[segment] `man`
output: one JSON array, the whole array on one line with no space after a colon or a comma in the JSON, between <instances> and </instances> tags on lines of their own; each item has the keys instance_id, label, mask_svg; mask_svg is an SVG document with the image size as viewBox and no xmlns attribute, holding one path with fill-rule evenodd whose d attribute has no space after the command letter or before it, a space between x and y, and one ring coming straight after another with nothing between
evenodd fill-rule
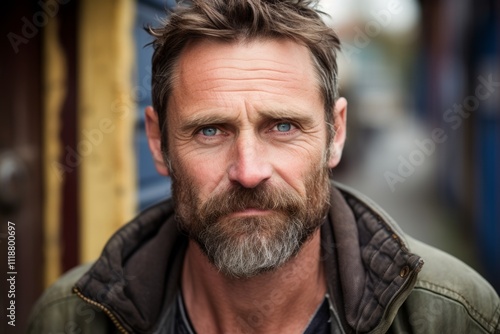
<instances>
[{"instance_id":1,"label":"man","mask_svg":"<svg viewBox=\"0 0 500 334\"><path fill-rule=\"evenodd\" d=\"M338 97L336 55L340 43L334 32L323 23L310 1L244 0L195 0L174 12L164 27L149 30L155 37L153 63L153 107L145 109L149 144L158 172L172 178L173 199L147 210L113 236L95 264L74 269L47 291L34 310L29 329L31 333L371 333L500 333L500 301L494 290L476 273L456 259L406 236L386 214L368 199L329 181L329 170L339 163L346 135L346 100Z\"/></svg>"}]
</instances>

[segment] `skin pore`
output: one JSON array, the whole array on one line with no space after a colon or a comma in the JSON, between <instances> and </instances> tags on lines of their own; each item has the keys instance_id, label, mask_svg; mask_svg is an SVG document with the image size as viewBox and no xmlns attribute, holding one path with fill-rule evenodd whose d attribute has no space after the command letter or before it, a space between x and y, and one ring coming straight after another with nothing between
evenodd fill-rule
<instances>
[{"instance_id":1,"label":"skin pore","mask_svg":"<svg viewBox=\"0 0 500 334\"><path fill-rule=\"evenodd\" d=\"M307 178L315 171L336 166L340 159L345 137L346 100L339 99L334 110L336 134L332 142L328 144L323 103L311 57L307 48L289 40L259 40L243 43L224 43L206 40L188 44L183 51L178 63L176 83L169 101L167 120L168 124L169 155L173 171L169 170L163 160L158 120L153 108L146 108L146 123L149 143L157 169L163 175L175 174L176 178L186 178L197 194L197 202L204 203L214 194L221 193L236 185L250 189L263 185L289 191L303 198L308 198ZM191 240L184 260L182 279L182 291L186 307L196 331L200 333L302 333L326 293L326 283L320 259L320 233L316 229L297 254L278 268L251 277L237 278L222 274L209 260L197 243ZM227 219L274 215L273 210L248 207L229 214ZM328 146L332 154L327 156Z\"/></svg>"}]
</instances>

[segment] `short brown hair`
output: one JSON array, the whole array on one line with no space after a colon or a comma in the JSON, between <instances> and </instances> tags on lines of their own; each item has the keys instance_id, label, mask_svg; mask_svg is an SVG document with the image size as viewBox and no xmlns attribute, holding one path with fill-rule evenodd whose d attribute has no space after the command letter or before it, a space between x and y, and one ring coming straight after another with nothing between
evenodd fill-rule
<instances>
[{"instance_id":1,"label":"short brown hair","mask_svg":"<svg viewBox=\"0 0 500 334\"><path fill-rule=\"evenodd\" d=\"M174 71L181 53L189 41L201 38L206 38L229 42L246 41L262 38L278 38L289 39L306 46L310 51L318 77L325 108L325 119L328 125L329 141L333 138L333 122L332 110L338 97L338 82L336 54L340 47L340 42L336 33L323 22L317 9L317 1L305 0L194 0L180 3L169 16L162 26L157 28L147 27L148 32L156 38L153 42L154 52L152 60L152 94L153 106L158 114L162 134L166 128L166 115L168 102L174 80ZM162 136L162 149L166 155L168 149L166 136Z\"/></svg>"}]
</instances>

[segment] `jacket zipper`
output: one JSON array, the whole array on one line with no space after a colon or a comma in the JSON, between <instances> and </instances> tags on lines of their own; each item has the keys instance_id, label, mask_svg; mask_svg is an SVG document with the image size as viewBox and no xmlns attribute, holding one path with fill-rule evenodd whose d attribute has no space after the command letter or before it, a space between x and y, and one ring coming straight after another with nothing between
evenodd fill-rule
<instances>
[{"instance_id":1,"label":"jacket zipper","mask_svg":"<svg viewBox=\"0 0 500 334\"><path fill-rule=\"evenodd\" d=\"M385 310L392 310L397 302L399 302L403 295L407 293L409 288L414 286L415 281L418 274L421 270L424 263L422 259L420 259L414 271L410 272L410 276L401 289L397 294L397 298L394 299L388 306ZM392 324L384 321L384 323L378 326L373 330L369 333L371 334L386 333Z\"/></svg>"},{"instance_id":2,"label":"jacket zipper","mask_svg":"<svg viewBox=\"0 0 500 334\"><path fill-rule=\"evenodd\" d=\"M80 292L78 288L74 287L73 292L80 298L86 302L98 308L104 312L110 319L119 331L124 334L129 334L129 333L122 325L116 317L111 311L101 304L98 303L86 297Z\"/></svg>"}]
</instances>

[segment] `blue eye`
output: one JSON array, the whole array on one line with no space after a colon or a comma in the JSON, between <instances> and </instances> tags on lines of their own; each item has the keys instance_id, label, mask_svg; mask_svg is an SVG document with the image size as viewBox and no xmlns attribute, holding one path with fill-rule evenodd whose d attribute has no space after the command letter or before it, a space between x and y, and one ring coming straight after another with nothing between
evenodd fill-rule
<instances>
[{"instance_id":1,"label":"blue eye","mask_svg":"<svg viewBox=\"0 0 500 334\"><path fill-rule=\"evenodd\" d=\"M287 132L291 130L292 126L290 123L280 123L276 125L277 130L280 132Z\"/></svg>"},{"instance_id":2,"label":"blue eye","mask_svg":"<svg viewBox=\"0 0 500 334\"><path fill-rule=\"evenodd\" d=\"M217 128L213 127L205 127L207 128L203 128L201 131L204 136L215 136L217 133Z\"/></svg>"}]
</instances>

